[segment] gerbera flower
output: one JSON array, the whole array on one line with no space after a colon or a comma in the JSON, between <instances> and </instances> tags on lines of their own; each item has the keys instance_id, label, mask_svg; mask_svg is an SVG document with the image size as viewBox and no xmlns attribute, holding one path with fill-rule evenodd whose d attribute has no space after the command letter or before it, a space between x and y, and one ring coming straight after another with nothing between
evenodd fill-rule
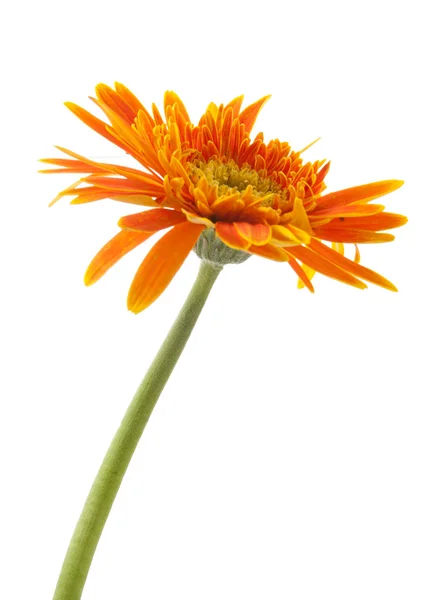
<instances>
[{"instance_id":1,"label":"gerbera flower","mask_svg":"<svg viewBox=\"0 0 437 600\"><path fill-rule=\"evenodd\" d=\"M67 107L87 125L134 158L139 165L138 169L93 161L63 148L58 148L71 158L53 158L42 160L59 168L44 171L85 174L80 179L61 192L53 202L65 196L73 196L72 204L82 204L107 198L148 208L119 220L121 231L104 246L92 261L85 275L86 285L94 283L120 258L159 231L169 229L152 248L137 271L128 294L128 308L137 313L149 306L166 288L193 248L205 260L220 262L239 262L253 254L272 260L288 263L298 276L299 285L313 291L312 279L315 271L361 289L366 287L364 280L394 291L395 286L379 274L359 264L358 244L393 241L394 235L382 232L405 224L407 220L404 216L383 211L385 207L372 201L400 187L403 181L390 180L367 184L323 195L329 165L324 160L304 163L300 151L293 151L288 143L275 139L265 144L262 132L251 138L251 133L258 113L269 97L264 97L242 110L243 95L224 105L209 104L198 124L193 124L182 101L174 92L165 92L163 117L154 103L150 113L124 85L116 83L114 89L100 83L96 88L96 98L91 98L105 114L109 124L75 104L66 103ZM355 257L352 261L344 255L344 243L355 244Z\"/></svg>"}]
</instances>

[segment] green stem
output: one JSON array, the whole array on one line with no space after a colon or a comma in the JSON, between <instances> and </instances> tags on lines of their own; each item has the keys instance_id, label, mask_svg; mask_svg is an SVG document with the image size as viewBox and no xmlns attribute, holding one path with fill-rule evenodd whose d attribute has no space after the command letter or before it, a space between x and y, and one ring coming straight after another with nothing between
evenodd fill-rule
<instances>
[{"instance_id":1,"label":"green stem","mask_svg":"<svg viewBox=\"0 0 437 600\"><path fill-rule=\"evenodd\" d=\"M97 545L113 503L134 452L155 405L183 350L216 279L222 267L202 261L197 278L187 299L136 393L109 448L92 486L68 548L57 584L53 600L79 600L82 592Z\"/></svg>"}]
</instances>

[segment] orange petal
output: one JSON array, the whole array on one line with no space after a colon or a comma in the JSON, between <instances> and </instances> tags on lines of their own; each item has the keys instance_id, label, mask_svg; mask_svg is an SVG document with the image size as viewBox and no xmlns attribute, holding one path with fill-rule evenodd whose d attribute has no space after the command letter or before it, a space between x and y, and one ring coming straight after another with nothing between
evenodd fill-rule
<instances>
[{"instance_id":1,"label":"orange petal","mask_svg":"<svg viewBox=\"0 0 437 600\"><path fill-rule=\"evenodd\" d=\"M163 194L163 187L161 183L158 183L152 180L138 180L138 178L115 178L111 175L92 174L85 178L84 177L84 182L88 182L99 188L124 192L134 192L146 195L158 196Z\"/></svg>"},{"instance_id":2,"label":"orange petal","mask_svg":"<svg viewBox=\"0 0 437 600\"><path fill-rule=\"evenodd\" d=\"M230 107L233 109L233 116L234 118L238 117L238 116L240 112L242 103L244 99L244 95L240 95L234 99L226 105L224 110L226 111L227 108Z\"/></svg>"},{"instance_id":3,"label":"orange petal","mask_svg":"<svg viewBox=\"0 0 437 600\"><path fill-rule=\"evenodd\" d=\"M333 242L332 245L332 249L344 256L345 252L344 244L341 242ZM357 248L356 244L355 247Z\"/></svg>"},{"instance_id":4,"label":"orange petal","mask_svg":"<svg viewBox=\"0 0 437 600\"><path fill-rule=\"evenodd\" d=\"M382 243L392 241L396 238L391 234L385 233L378 233L371 231L345 228L332 228L328 225L315 229L314 230L314 235L319 238L327 241L349 243Z\"/></svg>"},{"instance_id":5,"label":"orange petal","mask_svg":"<svg viewBox=\"0 0 437 600\"><path fill-rule=\"evenodd\" d=\"M185 222L174 227L159 240L148 253L138 270L130 287L127 301L129 310L135 313L139 313L153 303L164 291L182 265L205 226Z\"/></svg>"},{"instance_id":6,"label":"orange petal","mask_svg":"<svg viewBox=\"0 0 437 600\"><path fill-rule=\"evenodd\" d=\"M60 146L54 146L60 151L76 159L82 163L88 164L92 167L89 172L113 173L120 176L132 179L136 179L141 182L158 184L160 192L163 192L162 181L160 177L153 174L123 166L106 163L99 163L78 154Z\"/></svg>"},{"instance_id":7,"label":"orange petal","mask_svg":"<svg viewBox=\"0 0 437 600\"><path fill-rule=\"evenodd\" d=\"M157 107L155 103L152 103L152 110L153 116L157 125L162 125L164 122L158 108Z\"/></svg>"},{"instance_id":8,"label":"orange petal","mask_svg":"<svg viewBox=\"0 0 437 600\"><path fill-rule=\"evenodd\" d=\"M288 261L290 265L298 276L301 283L305 286L314 294L314 288L307 274L304 269L293 257L289 257Z\"/></svg>"},{"instance_id":9,"label":"orange petal","mask_svg":"<svg viewBox=\"0 0 437 600\"><path fill-rule=\"evenodd\" d=\"M198 224L202 224L204 225L208 228L210 228L214 227L214 226L213 222L208 219L209 218L199 216L199 215L192 213L189 212L184 209L181 209L181 212L186 215L186 218L189 222Z\"/></svg>"},{"instance_id":10,"label":"orange petal","mask_svg":"<svg viewBox=\"0 0 437 600\"><path fill-rule=\"evenodd\" d=\"M97 191L93 192L89 192L85 194L80 194L69 203L75 205L83 204L105 199L113 200L144 207L147 206L154 207L158 204L155 200L145 195L129 193L121 193L105 191ZM80 192L78 188L77 192Z\"/></svg>"},{"instance_id":11,"label":"orange petal","mask_svg":"<svg viewBox=\"0 0 437 600\"><path fill-rule=\"evenodd\" d=\"M108 125L103 121L99 119L86 110L79 106L73 103L69 102L65 102L65 106L74 114L84 123L98 133L114 144L125 150L126 146L120 142L115 138L108 132Z\"/></svg>"},{"instance_id":12,"label":"orange petal","mask_svg":"<svg viewBox=\"0 0 437 600\"><path fill-rule=\"evenodd\" d=\"M319 137L317 138L306 146L300 150L299 151L298 153L301 154L308 150L311 147L319 141L320 141L321 137Z\"/></svg>"},{"instance_id":13,"label":"orange petal","mask_svg":"<svg viewBox=\"0 0 437 600\"><path fill-rule=\"evenodd\" d=\"M134 94L124 85L116 81L114 85L116 91L133 110L135 112L136 116L141 110L147 113L146 109Z\"/></svg>"},{"instance_id":14,"label":"orange petal","mask_svg":"<svg viewBox=\"0 0 437 600\"><path fill-rule=\"evenodd\" d=\"M129 124L133 123L137 113L125 100L117 91L115 91L109 86L105 84L98 84L96 87L96 94L98 99L105 104L115 112Z\"/></svg>"},{"instance_id":15,"label":"orange petal","mask_svg":"<svg viewBox=\"0 0 437 600\"><path fill-rule=\"evenodd\" d=\"M343 230L346 227L358 230L377 231L382 231L399 227L405 225L408 221L407 217L393 213L384 212L379 214L365 217L349 217L345 220L336 219L330 222L327 228L334 228ZM316 232L316 226L314 225L314 229Z\"/></svg>"},{"instance_id":16,"label":"orange petal","mask_svg":"<svg viewBox=\"0 0 437 600\"><path fill-rule=\"evenodd\" d=\"M265 244L267 245L259 246L253 245L248 248L247 252L272 260L279 262L288 262L289 258L288 254L281 248L274 246L270 244Z\"/></svg>"},{"instance_id":17,"label":"orange petal","mask_svg":"<svg viewBox=\"0 0 437 600\"><path fill-rule=\"evenodd\" d=\"M253 224L245 222L235 222L234 224L237 231L241 237L249 242L254 245L258 246L262 246L268 243L272 236L271 226L266 224L259 223L257 224Z\"/></svg>"},{"instance_id":18,"label":"orange petal","mask_svg":"<svg viewBox=\"0 0 437 600\"><path fill-rule=\"evenodd\" d=\"M171 91L166 91L164 95L164 103L165 111L166 113L167 106L171 106L175 104L177 105L180 113L183 117L186 122L191 122L187 111L183 103L179 97L175 92Z\"/></svg>"},{"instance_id":19,"label":"orange petal","mask_svg":"<svg viewBox=\"0 0 437 600\"><path fill-rule=\"evenodd\" d=\"M325 208L332 206L336 206L349 204L353 202L367 200L365 201L370 201L394 191L402 186L404 182L399 180L386 180L349 188L335 192L333 192L321 197L317 202L318 206Z\"/></svg>"},{"instance_id":20,"label":"orange petal","mask_svg":"<svg viewBox=\"0 0 437 600\"><path fill-rule=\"evenodd\" d=\"M86 285L91 285L101 278L109 268L113 266L120 258L149 238L153 234L126 230L120 232L103 247L92 260L85 274L84 279Z\"/></svg>"},{"instance_id":21,"label":"orange petal","mask_svg":"<svg viewBox=\"0 0 437 600\"><path fill-rule=\"evenodd\" d=\"M354 262L359 263L360 263L361 257L359 249L357 245L358 244L354 244L355 248Z\"/></svg>"},{"instance_id":22,"label":"orange petal","mask_svg":"<svg viewBox=\"0 0 437 600\"><path fill-rule=\"evenodd\" d=\"M234 210L237 203L240 197L240 192L235 192L235 193L218 197L211 205L211 209L216 213L227 214Z\"/></svg>"},{"instance_id":23,"label":"orange petal","mask_svg":"<svg viewBox=\"0 0 437 600\"><path fill-rule=\"evenodd\" d=\"M251 244L248 240L244 239L238 232L236 228L234 223L218 222L216 225L216 232L218 237L227 245L232 248L240 250L247 250Z\"/></svg>"},{"instance_id":24,"label":"orange petal","mask_svg":"<svg viewBox=\"0 0 437 600\"><path fill-rule=\"evenodd\" d=\"M303 243L309 243L311 240L311 236L304 231L292 226L287 227L282 225L272 225L272 237L273 235L272 243L278 246L286 247L293 245L300 245Z\"/></svg>"},{"instance_id":25,"label":"orange petal","mask_svg":"<svg viewBox=\"0 0 437 600\"><path fill-rule=\"evenodd\" d=\"M320 210L316 209L311 214L311 216L322 217L330 217L334 218L347 217L359 217L378 214L384 211L385 206L378 204L354 204L335 206Z\"/></svg>"},{"instance_id":26,"label":"orange petal","mask_svg":"<svg viewBox=\"0 0 437 600\"><path fill-rule=\"evenodd\" d=\"M327 276L358 288L363 289L367 287L364 283L354 277L327 259L308 248L304 247L293 246L293 247L287 249L287 252L308 266L321 273Z\"/></svg>"},{"instance_id":27,"label":"orange petal","mask_svg":"<svg viewBox=\"0 0 437 600\"><path fill-rule=\"evenodd\" d=\"M58 201L65 196L72 195L76 194L78 186L82 183L82 179L79 180L71 184L67 188L63 190L49 203L49 207L53 206Z\"/></svg>"},{"instance_id":28,"label":"orange petal","mask_svg":"<svg viewBox=\"0 0 437 600\"><path fill-rule=\"evenodd\" d=\"M312 228L301 198L296 197L294 201L293 211L292 209L290 224L308 233L308 234L312 234Z\"/></svg>"},{"instance_id":29,"label":"orange petal","mask_svg":"<svg viewBox=\"0 0 437 600\"><path fill-rule=\"evenodd\" d=\"M382 276L375 272L355 262L350 260L334 250L323 244L317 240L313 239L310 245L311 248L320 255L326 258L348 272L370 282L392 291L397 291L397 289L392 283Z\"/></svg>"},{"instance_id":30,"label":"orange petal","mask_svg":"<svg viewBox=\"0 0 437 600\"><path fill-rule=\"evenodd\" d=\"M123 217L119 220L118 224L121 228L152 233L184 222L188 219L181 212L174 210L162 208L156 208Z\"/></svg>"},{"instance_id":31,"label":"orange petal","mask_svg":"<svg viewBox=\"0 0 437 600\"><path fill-rule=\"evenodd\" d=\"M239 116L240 123L244 124L246 132L250 133L253 127L257 117L261 109L271 96L267 95L244 109Z\"/></svg>"},{"instance_id":32,"label":"orange petal","mask_svg":"<svg viewBox=\"0 0 437 600\"><path fill-rule=\"evenodd\" d=\"M113 110L104 102L99 99L91 98L96 105L105 113L111 124L114 131L114 139L118 140L120 144L124 144L125 149L136 158L138 155L141 159L141 154L143 150L143 146L140 137L136 130L132 128L130 121L127 121L124 115ZM107 125L108 130L112 129L108 126Z\"/></svg>"},{"instance_id":33,"label":"orange petal","mask_svg":"<svg viewBox=\"0 0 437 600\"><path fill-rule=\"evenodd\" d=\"M312 280L316 273L315 269L309 267L308 265L302 264L301 266L304 273L309 281L313 281ZM303 289L304 287L308 287L303 279L299 279L298 282L298 286L297 284L298 289Z\"/></svg>"},{"instance_id":34,"label":"orange petal","mask_svg":"<svg viewBox=\"0 0 437 600\"><path fill-rule=\"evenodd\" d=\"M63 168L51 169L46 169L40 170L37 172L44 173L99 173L104 172L102 168L96 166L92 166L81 161L71 159L51 158L44 158L39 160L39 162L55 165Z\"/></svg>"}]
</instances>

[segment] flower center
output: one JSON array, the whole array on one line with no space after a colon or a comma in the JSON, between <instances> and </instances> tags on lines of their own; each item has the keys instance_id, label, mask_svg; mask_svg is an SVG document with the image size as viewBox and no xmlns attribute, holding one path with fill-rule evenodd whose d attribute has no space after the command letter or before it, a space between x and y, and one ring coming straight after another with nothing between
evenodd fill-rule
<instances>
[{"instance_id":1,"label":"flower center","mask_svg":"<svg viewBox=\"0 0 437 600\"><path fill-rule=\"evenodd\" d=\"M271 206L272 196L278 195L282 196L285 191L281 187L277 182L248 166L239 167L236 162L231 159L225 162L220 160L212 159L206 162L200 159L191 163L190 168L190 172L192 180L197 183L202 177L205 177L209 185L217 188L218 196L224 196L234 192L243 192L251 185L252 195L258 198L265 196L266 198L260 205Z\"/></svg>"}]
</instances>

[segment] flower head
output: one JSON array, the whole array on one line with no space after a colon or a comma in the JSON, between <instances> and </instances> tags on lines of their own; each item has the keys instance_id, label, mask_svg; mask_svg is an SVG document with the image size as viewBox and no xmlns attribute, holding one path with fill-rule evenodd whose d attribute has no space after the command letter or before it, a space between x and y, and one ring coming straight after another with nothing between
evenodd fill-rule
<instances>
[{"instance_id":1,"label":"flower head","mask_svg":"<svg viewBox=\"0 0 437 600\"><path fill-rule=\"evenodd\" d=\"M299 277L299 285L313 291L312 277L317 272L359 288L366 288L365 280L394 291L395 287L385 278L360 264L357 244L391 241L395 236L383 231L404 225L407 219L401 215L385 212L385 207L372 201L400 187L403 181L390 180L367 184L323 195L329 164L324 161L303 163L302 151L293 151L288 143L275 139L266 143L261 132L252 139L251 134L258 113L267 100L267 96L241 110L243 95L224 105L209 104L197 125L193 124L182 101L174 92L165 92L163 117L154 103L150 113L124 85L116 83L114 89L102 84L97 85L95 103L104 112L109 124L75 104L66 103L67 107L87 125L134 158L140 168L95 162L63 148L58 148L71 158L42 159L57 168L44 171L84 174L81 178L61 192L53 202L65 196L73 196L72 205L110 199L137 205L147 209L122 218L119 222L121 231L104 246L92 261L85 275L85 284L92 284L125 254L161 230L169 229L150 250L136 273L128 295L128 308L137 313L147 307L163 292L194 247L202 259L220 262L238 262L253 254L272 260L288 263ZM344 255L344 243L355 244L355 257L352 261ZM211 252L212 244L220 245L228 252Z\"/></svg>"}]
</instances>

